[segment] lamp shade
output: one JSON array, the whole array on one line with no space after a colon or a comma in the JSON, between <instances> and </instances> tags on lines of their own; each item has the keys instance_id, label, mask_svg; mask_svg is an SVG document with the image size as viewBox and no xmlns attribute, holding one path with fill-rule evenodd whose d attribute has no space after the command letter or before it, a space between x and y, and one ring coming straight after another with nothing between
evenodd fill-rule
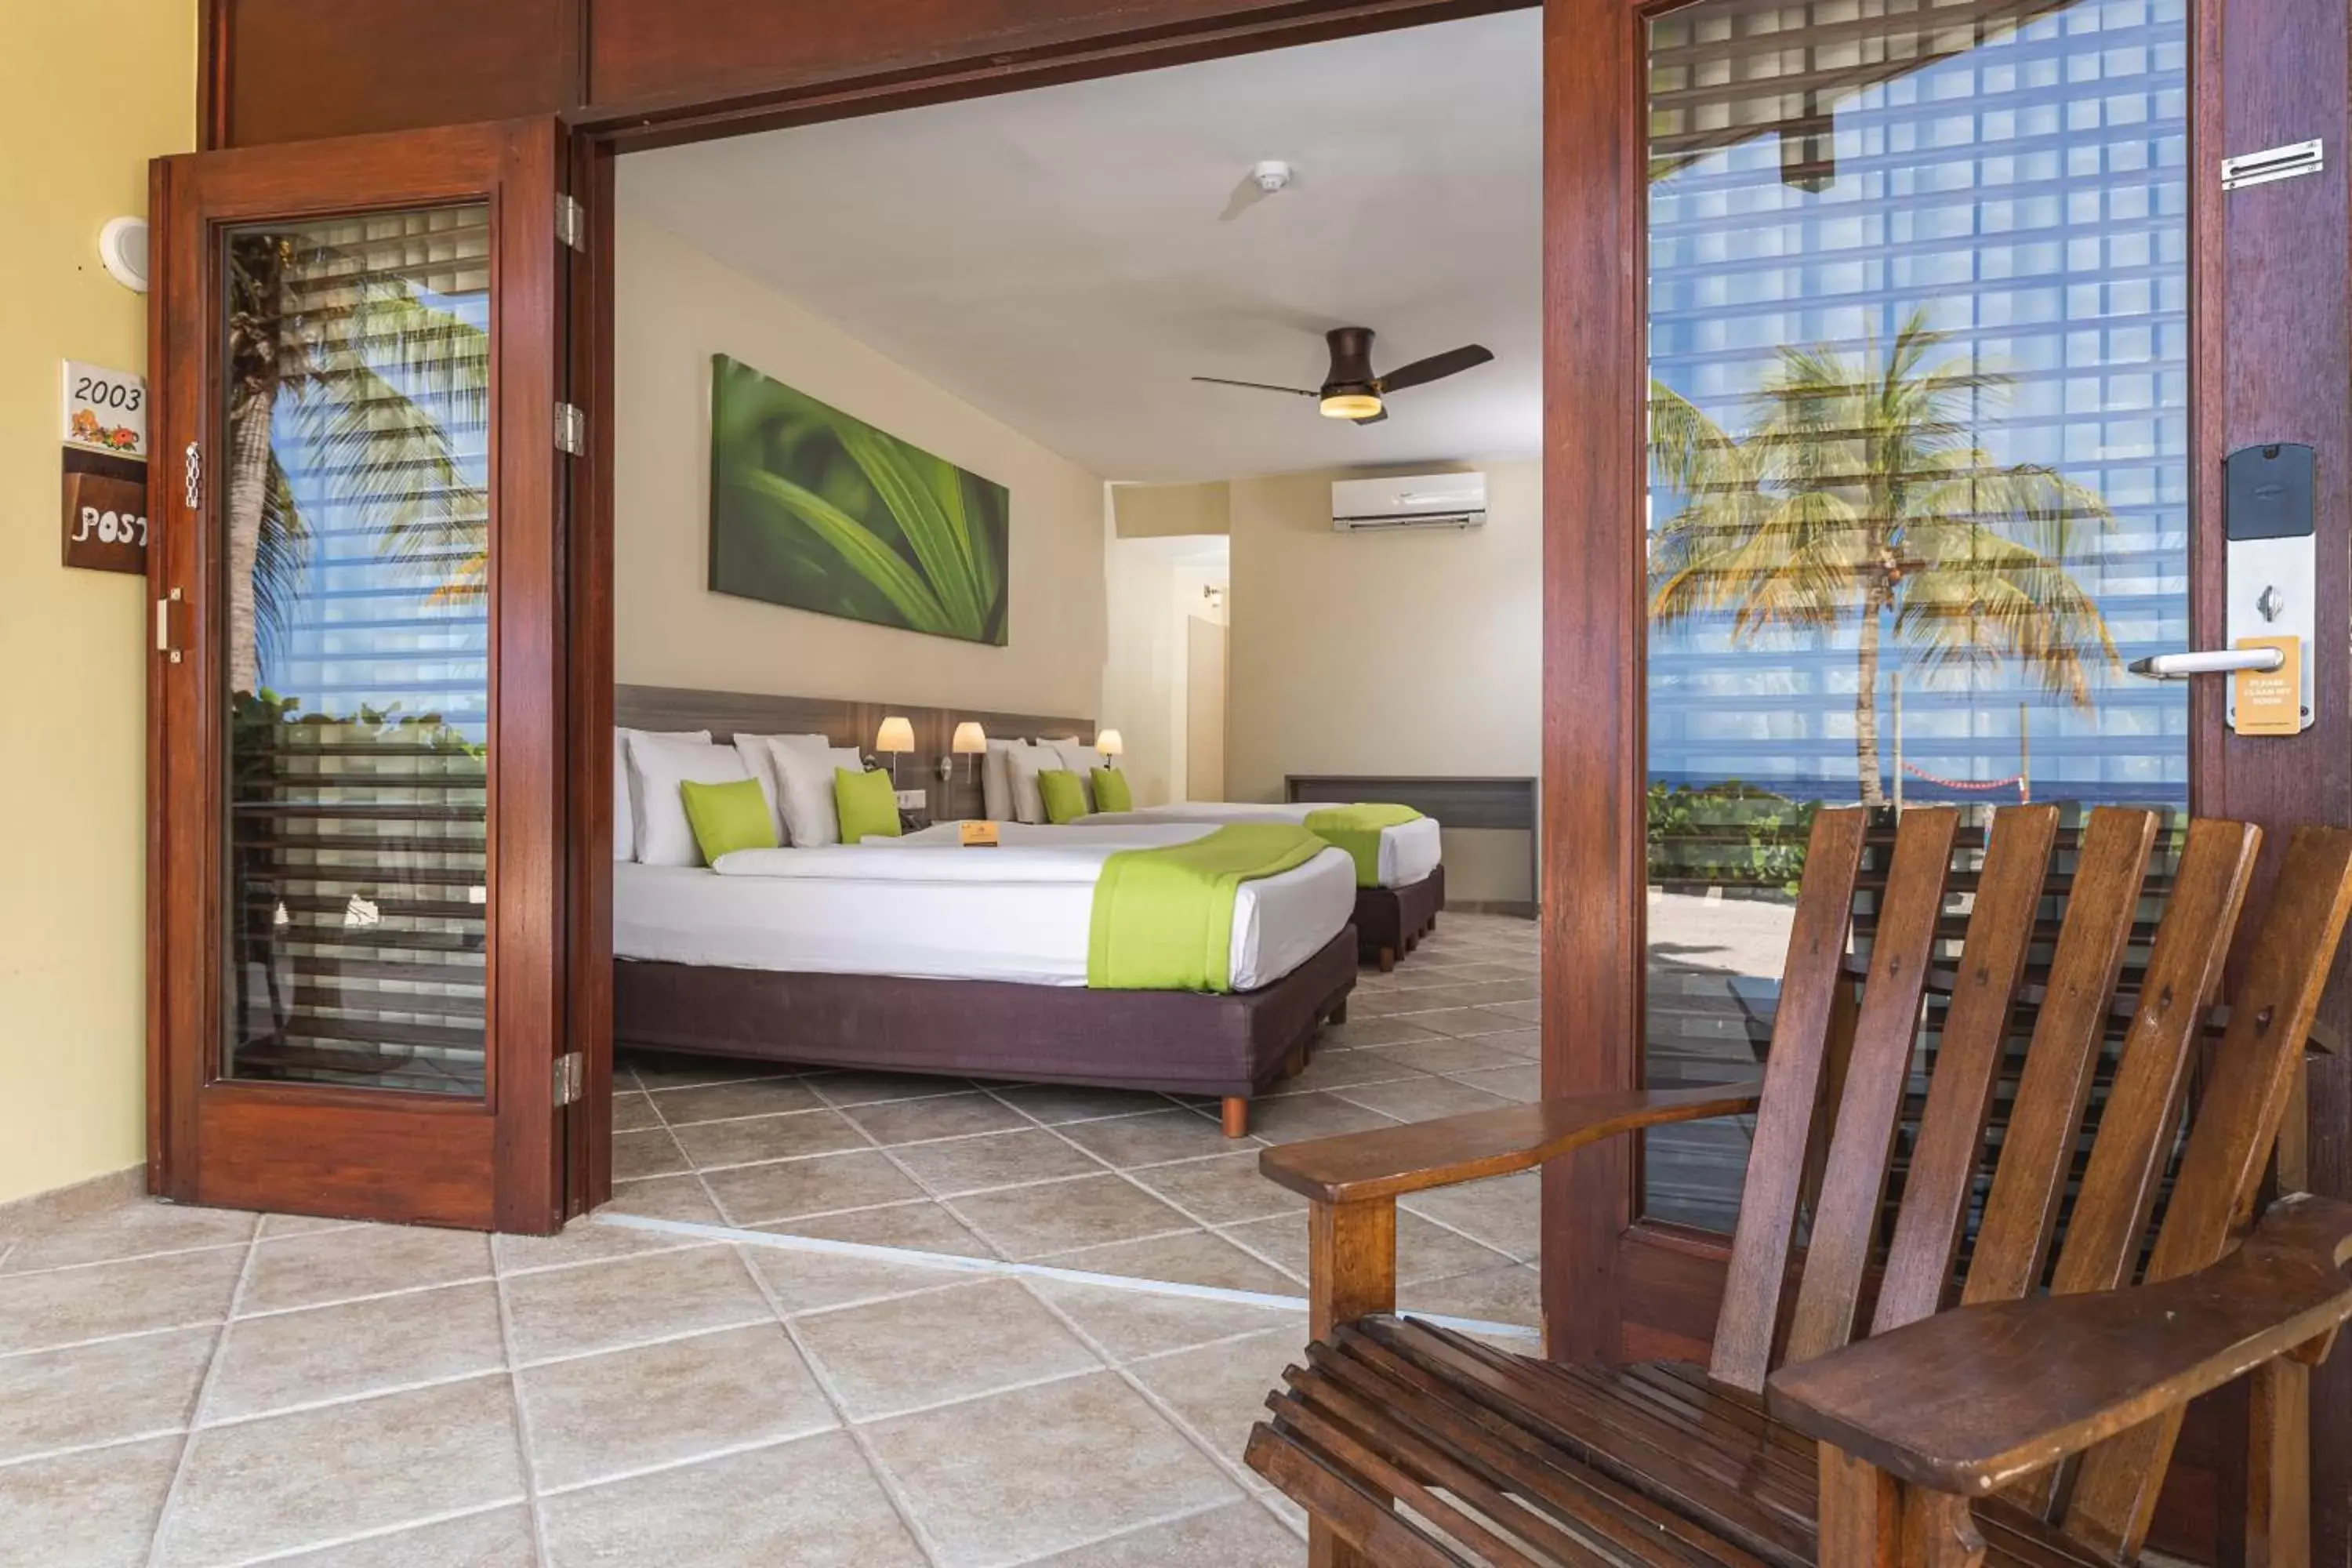
<instances>
[{"instance_id":1,"label":"lamp shade","mask_svg":"<svg viewBox=\"0 0 2352 1568\"><path fill-rule=\"evenodd\" d=\"M1124 750L1123 737L1116 728L1099 730L1096 741L1096 749L1107 756L1122 756Z\"/></svg>"},{"instance_id":2,"label":"lamp shade","mask_svg":"<svg viewBox=\"0 0 2352 1568\"><path fill-rule=\"evenodd\" d=\"M957 754L984 753L986 750L986 736L982 725L977 721L965 721L959 723L954 731L951 742L951 752Z\"/></svg>"},{"instance_id":3,"label":"lamp shade","mask_svg":"<svg viewBox=\"0 0 2352 1568\"><path fill-rule=\"evenodd\" d=\"M916 747L911 721L905 716L887 716L881 722L875 743L876 752L886 753L911 752Z\"/></svg>"}]
</instances>

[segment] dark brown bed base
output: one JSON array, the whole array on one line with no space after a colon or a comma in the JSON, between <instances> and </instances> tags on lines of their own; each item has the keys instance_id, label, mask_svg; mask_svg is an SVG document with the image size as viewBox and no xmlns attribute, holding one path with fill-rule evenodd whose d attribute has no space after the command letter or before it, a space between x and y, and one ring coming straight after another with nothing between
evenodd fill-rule
<instances>
[{"instance_id":1,"label":"dark brown bed base","mask_svg":"<svg viewBox=\"0 0 2352 1568\"><path fill-rule=\"evenodd\" d=\"M824 1066L1113 1087L1221 1097L1226 1136L1245 1134L1249 1097L1305 1067L1318 1025L1343 1021L1357 971L1358 936L1350 926L1289 974L1256 991L1232 994L1101 990L1002 982L774 972L620 959L614 963L614 1030L616 1045Z\"/></svg>"},{"instance_id":2,"label":"dark brown bed base","mask_svg":"<svg viewBox=\"0 0 2352 1568\"><path fill-rule=\"evenodd\" d=\"M1383 973L1392 971L1399 958L1415 949L1422 936L1435 925L1437 914L1444 908L1444 869L1442 863L1419 881L1399 888L1359 887L1353 918L1362 960L1373 962Z\"/></svg>"}]
</instances>

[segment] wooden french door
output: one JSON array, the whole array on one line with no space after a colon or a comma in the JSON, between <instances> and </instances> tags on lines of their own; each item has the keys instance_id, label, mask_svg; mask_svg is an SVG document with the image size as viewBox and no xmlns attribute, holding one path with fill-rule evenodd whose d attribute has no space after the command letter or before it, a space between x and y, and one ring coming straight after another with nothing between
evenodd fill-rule
<instances>
[{"instance_id":1,"label":"wooden french door","mask_svg":"<svg viewBox=\"0 0 2352 1568\"><path fill-rule=\"evenodd\" d=\"M2347 550L2348 399L2346 15L2341 0L1971 0L1861 6L1805 0L1549 0L1546 92L1547 315L1546 1092L1752 1076L1769 1038L1795 861L1811 809L1838 802L2124 801L2262 822L2273 871L2291 823L2352 823L2352 550ZM1586 1360L1704 1355L1748 1141L1730 1121L1595 1147L1546 1172L1545 1318L1553 1354ZM2250 497L2310 455L2316 549L2278 583L2289 609L2311 615L2304 729L2258 736L2232 729L2224 675L2160 682L2130 672L2148 657L2232 646L2229 539L2252 514L2223 465L2232 462ZM2345 1563L2352 1512L2352 1358L2337 1358L2314 1403L2320 1561ZM2314 1061L2297 1181L2352 1192L2352 1060ZM2318 142L2317 170L2224 189L2224 159ZM2324 1015L2340 1031L2352 1017L2340 978Z\"/></svg>"},{"instance_id":2,"label":"wooden french door","mask_svg":"<svg viewBox=\"0 0 2352 1568\"><path fill-rule=\"evenodd\" d=\"M152 361L157 384L151 705L150 1186L178 1201L526 1232L556 1228L564 1212L564 1071L562 456L557 448L565 279L556 225L562 132L545 119L181 156L154 166Z\"/></svg>"}]
</instances>

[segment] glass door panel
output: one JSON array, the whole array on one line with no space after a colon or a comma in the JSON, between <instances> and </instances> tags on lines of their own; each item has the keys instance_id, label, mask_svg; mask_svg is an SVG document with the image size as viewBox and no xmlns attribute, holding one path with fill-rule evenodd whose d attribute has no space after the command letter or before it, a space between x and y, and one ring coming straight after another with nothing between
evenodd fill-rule
<instances>
[{"instance_id":1,"label":"glass door panel","mask_svg":"<svg viewBox=\"0 0 2352 1568\"><path fill-rule=\"evenodd\" d=\"M155 166L154 436L171 468L150 474L157 526L152 769L150 1185L178 1202L541 1233L563 1219L567 1141L577 1129L592 1172L600 1131L573 1105L567 953L564 478L555 414L566 393L563 325L570 251L555 237L563 129L542 118L182 155Z\"/></svg>"},{"instance_id":2,"label":"glass door panel","mask_svg":"<svg viewBox=\"0 0 2352 1568\"><path fill-rule=\"evenodd\" d=\"M477 202L414 210L227 226L220 234L226 529L226 703L222 1078L480 1096L485 1089L486 808L489 781L490 207Z\"/></svg>"},{"instance_id":3,"label":"glass door panel","mask_svg":"<svg viewBox=\"0 0 2352 1568\"><path fill-rule=\"evenodd\" d=\"M2026 800L2187 805L2189 716L2183 688L2126 676L2130 658L2190 646L2187 28L2181 0L1999 0L1918 8L1700 0L1649 24L1648 342L1650 390L1646 1082L1661 1088L1753 1077L1768 1039L1810 817L1821 805L1957 803L1978 826L1994 805ZM1643 1210L1653 1217L1729 1230L1748 1154L1747 1125L1727 1121L1653 1132L1644 1143Z\"/></svg>"}]
</instances>

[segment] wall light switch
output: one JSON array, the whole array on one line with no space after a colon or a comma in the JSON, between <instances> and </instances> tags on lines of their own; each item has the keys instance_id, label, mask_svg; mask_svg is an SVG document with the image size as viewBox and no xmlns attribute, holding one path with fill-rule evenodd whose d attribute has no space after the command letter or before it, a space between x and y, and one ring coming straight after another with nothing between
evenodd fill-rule
<instances>
[{"instance_id":1,"label":"wall light switch","mask_svg":"<svg viewBox=\"0 0 2352 1568\"><path fill-rule=\"evenodd\" d=\"M896 803L900 808L909 810L921 809L928 805L927 792L921 789L908 789L896 791Z\"/></svg>"}]
</instances>

